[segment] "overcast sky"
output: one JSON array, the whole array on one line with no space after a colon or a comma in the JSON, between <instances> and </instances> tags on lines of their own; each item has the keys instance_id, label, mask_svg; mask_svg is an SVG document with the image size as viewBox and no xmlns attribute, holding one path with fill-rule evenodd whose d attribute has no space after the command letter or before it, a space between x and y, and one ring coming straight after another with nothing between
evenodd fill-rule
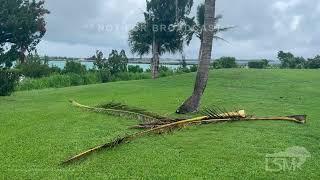
<instances>
[{"instance_id":1,"label":"overcast sky","mask_svg":"<svg viewBox=\"0 0 320 180\"><path fill-rule=\"evenodd\" d=\"M213 57L228 56L234 56L240 59L252 59L263 58L276 59L276 55L279 50L289 51L293 52L296 56L312 57L320 53L320 38L318 37L320 33L320 0L217 0L217 12L224 16L221 25L229 26L227 25L238 26L234 29L219 35L229 41L229 43L221 42L214 42L214 48ZM47 33L38 47L40 55L60 56L87 57L93 55L97 49L101 50L105 53L109 53L113 49L125 49L131 58L127 40L129 29L139 21L143 20L143 12L145 8L145 0L46 0L46 6L52 12L47 17ZM186 58L198 58L199 44L201 43L195 37L190 46L185 48ZM194 8L204 0L195 0L195 4ZM163 55L166 57L175 57L171 55Z\"/></svg>"}]
</instances>

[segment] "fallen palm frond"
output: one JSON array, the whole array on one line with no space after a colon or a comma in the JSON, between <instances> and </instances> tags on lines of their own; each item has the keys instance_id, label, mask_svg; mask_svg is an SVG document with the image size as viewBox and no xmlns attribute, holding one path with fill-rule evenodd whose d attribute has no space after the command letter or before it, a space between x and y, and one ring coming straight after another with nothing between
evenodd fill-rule
<instances>
[{"instance_id":1,"label":"fallen palm frond","mask_svg":"<svg viewBox=\"0 0 320 180\"><path fill-rule=\"evenodd\" d=\"M99 105L96 107L92 107L84 105L81 104L73 100L69 100L74 106L91 111L99 113L104 113L110 115L116 116L125 117L136 120L139 120L144 122L148 122L169 121L173 121L172 119L158 115L154 113L148 112L145 110L138 108L130 107L126 105L119 103L115 103L113 102Z\"/></svg>"},{"instance_id":2,"label":"fallen palm frond","mask_svg":"<svg viewBox=\"0 0 320 180\"><path fill-rule=\"evenodd\" d=\"M306 123L307 116L305 115L296 115L294 116L276 117L255 117L237 118L224 118L218 119L220 118L212 118L208 116L204 116L202 120L201 119L201 124L208 124L224 122L245 121L289 121L302 124ZM140 124L132 127L132 128L137 129L151 129L166 124L152 123L148 123L144 124Z\"/></svg>"},{"instance_id":3,"label":"fallen palm frond","mask_svg":"<svg viewBox=\"0 0 320 180\"><path fill-rule=\"evenodd\" d=\"M108 103L101 104L95 107L99 108L110 109L126 111L127 112L131 112L143 115L149 117L151 117L158 120L167 120L170 118L162 116L158 114L152 112L148 112L147 110L140 108L128 106L128 105L116 102L110 102Z\"/></svg>"},{"instance_id":4,"label":"fallen palm frond","mask_svg":"<svg viewBox=\"0 0 320 180\"><path fill-rule=\"evenodd\" d=\"M191 119L183 120L176 122L167 123L167 124L158 125L155 123L153 123L154 125L155 126L150 129L140 132L125 136L125 137L118 138L111 142L106 143L90 149L70 158L69 159L64 161L63 164L67 164L74 161L82 158L91 154L91 153L99 151L103 149L110 149L122 144L130 141L134 139L150 133L163 133L172 131L188 125L191 124L201 124L202 121L210 118L210 116L202 116L200 117L193 118ZM238 112L230 112L218 114L216 114L216 117L223 117L232 119L235 118L239 118L244 117L246 116L244 110L242 110ZM212 112L211 115L213 115ZM164 122L159 122L162 123Z\"/></svg>"},{"instance_id":5,"label":"fallen palm frond","mask_svg":"<svg viewBox=\"0 0 320 180\"><path fill-rule=\"evenodd\" d=\"M70 158L64 161L62 164L67 164L80 159L89 155L94 152L101 151L99 150L106 149L110 149L122 144L130 141L147 134L152 133L160 133L169 132L175 129L186 126L186 125L194 123L200 123L201 121L202 120L207 118L207 116L202 116L204 117L199 117L191 119L185 120L180 121L164 125L154 128L140 132L125 136L125 137L115 139L114 141L106 143L90 149Z\"/></svg>"},{"instance_id":6,"label":"fallen palm frond","mask_svg":"<svg viewBox=\"0 0 320 180\"><path fill-rule=\"evenodd\" d=\"M119 145L126 142L126 140L131 136L125 136L127 137L123 137L117 138L114 140L108 143L97 146L81 153L77 155L70 158L70 159L66 160L60 164L63 164L61 165L67 164L80 159L94 152L96 152L103 149L110 149Z\"/></svg>"},{"instance_id":7,"label":"fallen palm frond","mask_svg":"<svg viewBox=\"0 0 320 180\"><path fill-rule=\"evenodd\" d=\"M215 123L223 122L240 121L278 121L289 121L302 124L306 123L306 115L294 115L296 116L278 117L253 117L249 118L235 119L213 119L201 120L202 124L206 124Z\"/></svg>"},{"instance_id":8,"label":"fallen palm frond","mask_svg":"<svg viewBox=\"0 0 320 180\"><path fill-rule=\"evenodd\" d=\"M268 117L255 117L246 115L245 111L241 110L237 112L228 112L223 108L213 106L209 108L207 106L202 112L202 114L208 117L207 119L203 120L204 124L206 122L210 122L215 123L213 122L233 121L245 121L264 120L276 120L289 121L299 123L306 123L306 120L307 116L305 115L282 116Z\"/></svg>"},{"instance_id":9,"label":"fallen palm frond","mask_svg":"<svg viewBox=\"0 0 320 180\"><path fill-rule=\"evenodd\" d=\"M115 115L123 115L131 117L138 117L143 119L141 120L150 119L154 120L153 121L136 126L136 128L148 129L143 131L122 137L117 138L112 141L98 146L90 149L68 159L61 164L67 164L75 161L85 157L93 153L104 149L108 150L109 149L114 148L122 144L127 143L139 137L152 133L163 133L168 132L190 125L206 124L213 123L226 122L245 121L268 120L281 120L294 122L299 123L306 123L306 115L301 115L281 117L248 117L244 110L229 112L222 108L217 107L205 108L203 111L204 116L194 118L185 120L180 120L175 122L169 118L158 119L151 115L141 114L144 112L141 110L133 110L131 107L131 111L127 106L116 103L112 103L101 105L98 107L91 107L82 105L74 101L71 101L73 105L79 107L97 112L104 112L108 114Z\"/></svg>"},{"instance_id":10,"label":"fallen palm frond","mask_svg":"<svg viewBox=\"0 0 320 180\"><path fill-rule=\"evenodd\" d=\"M249 117L246 115L244 110L242 110L237 113L232 113L234 112L228 113L220 113L224 111L224 109L214 107L212 108L206 108L201 112L208 117L208 118L202 121L204 123L213 123L217 122L234 121L249 121L268 120L274 121L276 120L285 121L289 121L299 123L306 123L306 120L307 116L305 115L298 115L288 116L280 117L282 116L268 117L252 117L254 116Z\"/></svg>"},{"instance_id":11,"label":"fallen palm frond","mask_svg":"<svg viewBox=\"0 0 320 180\"><path fill-rule=\"evenodd\" d=\"M210 109L206 108L203 112L204 116L200 119L202 120L217 119L222 119L237 120L242 119L247 117L247 116L244 110L236 111L229 112L224 109L215 107ZM132 127L132 128L139 129L150 129L158 127L163 125L172 123L173 122L168 122L163 121L159 122L143 123Z\"/></svg>"}]
</instances>

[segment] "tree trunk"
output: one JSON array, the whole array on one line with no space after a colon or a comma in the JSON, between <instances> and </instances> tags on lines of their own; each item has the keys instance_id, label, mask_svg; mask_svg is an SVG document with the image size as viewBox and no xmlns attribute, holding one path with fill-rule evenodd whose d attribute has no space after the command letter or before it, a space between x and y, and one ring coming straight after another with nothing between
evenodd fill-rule
<instances>
[{"instance_id":1,"label":"tree trunk","mask_svg":"<svg viewBox=\"0 0 320 180\"><path fill-rule=\"evenodd\" d=\"M201 42L200 46L198 59L200 60L201 58L201 56L203 44L202 42L203 42L201 37L200 42ZM199 66L199 63L198 64Z\"/></svg>"},{"instance_id":2,"label":"tree trunk","mask_svg":"<svg viewBox=\"0 0 320 180\"><path fill-rule=\"evenodd\" d=\"M159 51L159 44L154 42L153 45L153 54L151 66L152 77L153 79L157 79L159 76L159 66L160 62Z\"/></svg>"},{"instance_id":3,"label":"tree trunk","mask_svg":"<svg viewBox=\"0 0 320 180\"><path fill-rule=\"evenodd\" d=\"M213 43L214 29L215 6L216 0L205 0L205 20L203 30L203 34L200 51L199 55L200 57L199 62L200 60L194 89L192 96L187 99L181 106L177 111L177 113L179 113L183 114L197 111L199 107L201 98L205 90L207 84L210 65L211 56Z\"/></svg>"},{"instance_id":4,"label":"tree trunk","mask_svg":"<svg viewBox=\"0 0 320 180\"><path fill-rule=\"evenodd\" d=\"M19 59L21 64L24 64L26 61L26 55L25 54L26 50L22 49L21 49L19 53Z\"/></svg>"}]
</instances>

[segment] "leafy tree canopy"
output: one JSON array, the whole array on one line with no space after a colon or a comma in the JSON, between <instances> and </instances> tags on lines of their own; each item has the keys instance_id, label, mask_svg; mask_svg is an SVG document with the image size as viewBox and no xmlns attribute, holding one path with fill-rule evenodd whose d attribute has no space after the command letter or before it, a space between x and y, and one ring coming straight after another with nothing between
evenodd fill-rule
<instances>
[{"instance_id":1,"label":"leafy tree canopy","mask_svg":"<svg viewBox=\"0 0 320 180\"><path fill-rule=\"evenodd\" d=\"M116 50L112 50L112 51L109 55L108 59L104 58L104 55L102 51L97 50L95 55L93 57L95 61L94 63L95 67L99 70L107 71L111 73L113 75L122 72L126 72L127 70L128 59L124 50L121 50L120 53Z\"/></svg>"},{"instance_id":2,"label":"leafy tree canopy","mask_svg":"<svg viewBox=\"0 0 320 180\"><path fill-rule=\"evenodd\" d=\"M110 69L111 74L116 74L122 72L126 72L127 70L128 59L124 50L121 50L121 51L119 54L117 50L112 50L112 51L109 56L107 64L109 69Z\"/></svg>"},{"instance_id":3,"label":"leafy tree canopy","mask_svg":"<svg viewBox=\"0 0 320 180\"><path fill-rule=\"evenodd\" d=\"M318 55L314 58L308 59L308 63L307 64L308 68L313 69L319 69L320 67L320 56Z\"/></svg>"},{"instance_id":4,"label":"leafy tree canopy","mask_svg":"<svg viewBox=\"0 0 320 180\"><path fill-rule=\"evenodd\" d=\"M94 62L94 66L99 70L103 69L106 61L106 59L104 59L104 55L102 51L98 50L97 49L96 53L97 54L92 57L95 61Z\"/></svg>"},{"instance_id":5,"label":"leafy tree canopy","mask_svg":"<svg viewBox=\"0 0 320 180\"><path fill-rule=\"evenodd\" d=\"M36 46L40 41L46 32L46 23L44 17L46 14L50 14L48 10L44 8L44 1L42 0L38 1L34 0L0 0L0 64L5 64L8 68L13 64L10 62L17 60L19 57L21 61L24 61L25 57L24 53L27 51L30 52L35 50Z\"/></svg>"},{"instance_id":6,"label":"leafy tree canopy","mask_svg":"<svg viewBox=\"0 0 320 180\"><path fill-rule=\"evenodd\" d=\"M159 49L157 49L160 55L167 52L170 53L175 53L178 51L182 51L185 34L184 28L191 19L186 16L189 15L193 4L193 0L178 0L177 4L172 0L147 0L147 8L144 14L145 19L144 22L138 22L134 29L129 32L129 43L132 52L137 54L141 56L142 55L149 54L154 40L159 45Z\"/></svg>"},{"instance_id":7,"label":"leafy tree canopy","mask_svg":"<svg viewBox=\"0 0 320 180\"><path fill-rule=\"evenodd\" d=\"M187 34L186 41L188 45L191 41L194 35L200 39L201 41L203 35L202 33L204 24L205 8L205 4L200 4L197 8L196 21L193 20L195 19L189 19L188 23L188 27L189 26L193 28L188 28L186 34ZM227 31L233 28L234 28L234 26L220 27L219 28L218 24L223 17L222 15L217 15L214 20L214 29L213 31L214 35L214 39L216 39L225 41L227 41L222 38L216 35L219 33Z\"/></svg>"},{"instance_id":8,"label":"leafy tree canopy","mask_svg":"<svg viewBox=\"0 0 320 180\"><path fill-rule=\"evenodd\" d=\"M288 52L287 53L282 51L281 51L279 52L278 53L278 59L280 60L281 64L281 68L292 68L290 69L296 68L300 69L305 67L306 63L306 60L302 57L295 57L292 53Z\"/></svg>"}]
</instances>

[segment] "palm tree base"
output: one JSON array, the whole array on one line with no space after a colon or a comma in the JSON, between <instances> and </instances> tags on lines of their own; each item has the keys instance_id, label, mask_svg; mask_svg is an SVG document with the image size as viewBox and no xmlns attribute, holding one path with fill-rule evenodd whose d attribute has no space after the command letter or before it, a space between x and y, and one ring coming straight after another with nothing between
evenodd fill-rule
<instances>
[{"instance_id":1,"label":"palm tree base","mask_svg":"<svg viewBox=\"0 0 320 180\"><path fill-rule=\"evenodd\" d=\"M176 112L178 114L185 114L190 113L197 112L200 104L200 96L196 95L193 95L187 99L178 109Z\"/></svg>"}]
</instances>

